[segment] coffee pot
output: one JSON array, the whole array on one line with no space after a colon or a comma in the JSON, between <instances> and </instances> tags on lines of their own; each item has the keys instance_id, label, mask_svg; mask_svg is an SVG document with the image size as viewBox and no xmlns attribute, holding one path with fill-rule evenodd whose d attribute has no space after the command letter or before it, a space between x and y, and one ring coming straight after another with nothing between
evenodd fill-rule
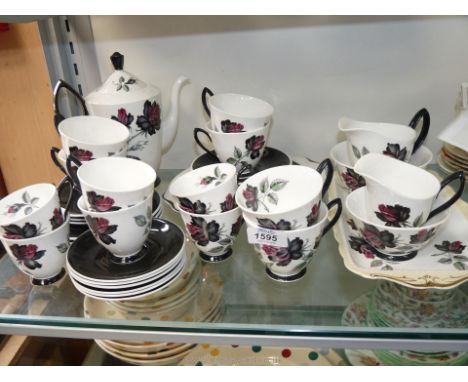
<instances>
[{"instance_id":1,"label":"coffee pot","mask_svg":"<svg viewBox=\"0 0 468 382\"><path fill-rule=\"evenodd\" d=\"M141 80L132 74L124 70L124 56L116 51L110 58L115 70L101 86L83 98L76 90L63 80L58 81L54 90L55 114L55 127L65 118L59 110L58 97L61 89L66 89L79 99L84 115L94 115L113 119L123 124L129 129L130 133L128 141L128 156L145 162L153 167L157 171L160 165L162 155L168 151L174 142L178 127L179 101L181 88L190 80L182 75L175 82L172 88L170 112L162 121L161 116L161 93L160 89Z\"/></svg>"}]
</instances>

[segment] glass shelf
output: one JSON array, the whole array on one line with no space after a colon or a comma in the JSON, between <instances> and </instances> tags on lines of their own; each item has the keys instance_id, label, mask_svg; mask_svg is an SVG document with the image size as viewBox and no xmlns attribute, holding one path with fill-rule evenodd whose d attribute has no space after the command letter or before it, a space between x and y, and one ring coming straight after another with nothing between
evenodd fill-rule
<instances>
[{"instance_id":1,"label":"glass shelf","mask_svg":"<svg viewBox=\"0 0 468 382\"><path fill-rule=\"evenodd\" d=\"M331 231L323 238L319 250L310 263L305 278L294 283L284 284L270 280L252 247L246 240L245 227L234 245L234 255L224 263L204 265L204 271L216 271L224 281L223 297L225 314L220 323L202 322L96 319L84 318L83 303L84 297L73 286L68 278L50 287L35 287L30 284L29 278L20 272L6 255L0 261L0 333L7 334L145 341L169 341L173 342L243 344L362 348L408 349L433 351L452 350L468 351L468 331L465 323L455 324L450 328L429 327L425 328L395 327L346 327L341 325L341 319L346 307L359 297L375 289L378 281L365 279L347 270L338 252L337 244ZM179 171L173 170L161 170L159 174L163 180L157 191L162 194L170 181ZM182 225L181 218L165 204L162 217ZM465 284L457 288L466 294L468 288ZM465 191L464 200L468 197Z\"/></svg>"}]
</instances>

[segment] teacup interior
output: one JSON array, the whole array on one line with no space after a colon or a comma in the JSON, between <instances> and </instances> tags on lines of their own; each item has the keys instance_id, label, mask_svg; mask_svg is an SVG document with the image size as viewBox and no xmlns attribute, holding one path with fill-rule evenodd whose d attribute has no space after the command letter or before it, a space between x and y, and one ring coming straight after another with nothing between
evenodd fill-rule
<instances>
[{"instance_id":1,"label":"teacup interior","mask_svg":"<svg viewBox=\"0 0 468 382\"><path fill-rule=\"evenodd\" d=\"M392 230L413 230L417 231L425 227L432 225L436 225L445 220L450 210L446 210L435 216L419 227L388 227L383 224L378 224L374 222L370 222L367 218L366 205L366 199L367 187L361 187L352 192L347 196L346 203L346 207L350 213L365 223L379 227L383 229ZM441 196L441 204L448 198Z\"/></svg>"},{"instance_id":2,"label":"teacup interior","mask_svg":"<svg viewBox=\"0 0 468 382\"><path fill-rule=\"evenodd\" d=\"M361 175L368 181L372 180L378 183L383 187L387 188L398 194L403 195L408 198L425 199L435 197L440 188L440 184L436 177L424 170L412 165L396 159L380 154L367 154L358 160L354 167L355 172Z\"/></svg>"},{"instance_id":3,"label":"teacup interior","mask_svg":"<svg viewBox=\"0 0 468 382\"><path fill-rule=\"evenodd\" d=\"M129 158L119 157L103 157L88 162L84 162L79 168L77 173L79 180L92 188L114 192L129 192L139 190L152 184L156 179L156 173L152 167L141 161Z\"/></svg>"},{"instance_id":4,"label":"teacup interior","mask_svg":"<svg viewBox=\"0 0 468 382\"><path fill-rule=\"evenodd\" d=\"M10 222L33 213L45 205L56 195L58 195L57 191L54 185L46 183L41 183L28 186L18 190L8 195L0 200L0 224L3 225L9 224Z\"/></svg>"},{"instance_id":5,"label":"teacup interior","mask_svg":"<svg viewBox=\"0 0 468 382\"><path fill-rule=\"evenodd\" d=\"M108 118L89 116L78 116L76 117L71 117L64 120L59 124L59 130L60 134L78 143L81 143L89 145L96 145L115 144L121 142L126 142L129 136L129 130L121 123Z\"/></svg>"},{"instance_id":6,"label":"teacup interior","mask_svg":"<svg viewBox=\"0 0 468 382\"><path fill-rule=\"evenodd\" d=\"M184 174L177 178L171 183L169 193L177 197L188 197L203 194L218 187L234 177L236 173L236 167L227 163L220 163L202 167Z\"/></svg>"},{"instance_id":7,"label":"teacup interior","mask_svg":"<svg viewBox=\"0 0 468 382\"><path fill-rule=\"evenodd\" d=\"M316 171L306 166L289 165L272 168L261 172L251 177L243 183L238 189L236 193L236 202L246 210L264 214L273 213L280 213L287 212L299 207L303 206L320 194L323 184L322 176ZM257 208L257 212L246 205L250 202L246 199L253 195L249 190L256 192ZM271 202L270 194L273 194L274 202Z\"/></svg>"},{"instance_id":8,"label":"teacup interior","mask_svg":"<svg viewBox=\"0 0 468 382\"><path fill-rule=\"evenodd\" d=\"M227 93L225 94L218 94L210 98L209 101L210 106L220 110L225 113L244 118L258 118L271 116L273 113L273 108L269 103L257 98L245 95Z\"/></svg>"}]
</instances>

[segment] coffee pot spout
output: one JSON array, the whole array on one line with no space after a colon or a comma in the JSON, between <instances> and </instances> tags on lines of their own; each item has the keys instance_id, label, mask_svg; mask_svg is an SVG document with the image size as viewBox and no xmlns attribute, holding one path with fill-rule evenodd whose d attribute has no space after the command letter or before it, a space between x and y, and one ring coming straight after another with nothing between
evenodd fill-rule
<instances>
[{"instance_id":1,"label":"coffee pot spout","mask_svg":"<svg viewBox=\"0 0 468 382\"><path fill-rule=\"evenodd\" d=\"M171 100L170 110L168 115L164 119L161 124L162 136L162 149L163 153L168 152L174 142L177 132L178 128L179 110L179 106L180 94L182 87L191 81L186 76L180 76L175 82L172 87Z\"/></svg>"}]
</instances>

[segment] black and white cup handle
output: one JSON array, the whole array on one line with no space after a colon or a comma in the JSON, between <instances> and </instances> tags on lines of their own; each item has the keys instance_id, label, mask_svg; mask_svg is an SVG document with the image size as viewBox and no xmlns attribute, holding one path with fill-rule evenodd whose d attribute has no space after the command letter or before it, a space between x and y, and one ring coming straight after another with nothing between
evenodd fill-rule
<instances>
[{"instance_id":1,"label":"black and white cup handle","mask_svg":"<svg viewBox=\"0 0 468 382\"><path fill-rule=\"evenodd\" d=\"M414 144L412 154L413 154L422 146L424 142L427 137L430 126L430 115L427 109L423 108L417 112L410 121L409 126L415 130L418 125L420 120L422 119L422 126L419 134Z\"/></svg>"},{"instance_id":2,"label":"black and white cup handle","mask_svg":"<svg viewBox=\"0 0 468 382\"><path fill-rule=\"evenodd\" d=\"M64 216L64 220L66 220L73 201L73 190L74 188L72 179L68 176L66 176L63 181L63 183L68 183L69 185L69 189L70 189L69 193L65 207Z\"/></svg>"},{"instance_id":3,"label":"black and white cup handle","mask_svg":"<svg viewBox=\"0 0 468 382\"><path fill-rule=\"evenodd\" d=\"M211 137L209 134L205 129L196 127L193 134L196 142L199 147L200 147L207 153L217 161L220 161L214 153L206 147L204 145L201 141L199 137L199 134L203 134L207 136L211 143L212 141Z\"/></svg>"},{"instance_id":4,"label":"black and white cup handle","mask_svg":"<svg viewBox=\"0 0 468 382\"><path fill-rule=\"evenodd\" d=\"M58 155L60 151L60 149L56 147L51 147L50 153L51 155L51 157L55 165L67 176L69 175L58 159Z\"/></svg>"},{"instance_id":5,"label":"black and white cup handle","mask_svg":"<svg viewBox=\"0 0 468 382\"><path fill-rule=\"evenodd\" d=\"M75 167L80 167L82 164L82 162L71 155L70 154L67 158L66 163L66 168L69 175L73 183L74 188L78 190L80 193L82 192L79 180L75 172L72 167L72 162L77 166Z\"/></svg>"},{"instance_id":6,"label":"black and white cup handle","mask_svg":"<svg viewBox=\"0 0 468 382\"><path fill-rule=\"evenodd\" d=\"M440 189L438 194L439 196L444 188L454 181L459 181L459 186L457 190L453 196L447 201L441 205L430 212L428 216L427 220L429 220L438 214L442 212L450 207L460 198L463 193L465 184L465 177L463 171L457 171L448 176L442 180Z\"/></svg>"},{"instance_id":7,"label":"black and white cup handle","mask_svg":"<svg viewBox=\"0 0 468 382\"><path fill-rule=\"evenodd\" d=\"M336 224L340 217L342 212L342 204L341 199L338 198L334 199L326 204L329 211L336 205L337 206L336 211L333 217L327 224L324 229L322 233L322 237L324 235Z\"/></svg>"},{"instance_id":8,"label":"black and white cup handle","mask_svg":"<svg viewBox=\"0 0 468 382\"><path fill-rule=\"evenodd\" d=\"M204 107L205 112L211 117L211 112L208 106L207 99L207 95L212 96L214 95L213 91L212 91L207 87L205 87L202 91L202 96L201 94L203 109Z\"/></svg>"},{"instance_id":9,"label":"black and white cup handle","mask_svg":"<svg viewBox=\"0 0 468 382\"><path fill-rule=\"evenodd\" d=\"M322 192L322 198L325 196L331 184L331 183L333 176L333 167L332 163L330 159L326 158L318 165L316 170L321 174L326 169L325 179L323 183Z\"/></svg>"}]
</instances>

